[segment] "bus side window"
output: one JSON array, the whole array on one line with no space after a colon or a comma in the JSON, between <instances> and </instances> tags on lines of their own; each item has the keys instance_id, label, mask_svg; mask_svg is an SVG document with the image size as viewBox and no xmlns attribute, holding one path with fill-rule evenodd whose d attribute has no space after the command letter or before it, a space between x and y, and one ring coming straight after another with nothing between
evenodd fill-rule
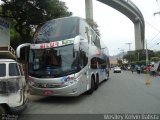
<instances>
[{"instance_id":1,"label":"bus side window","mask_svg":"<svg viewBox=\"0 0 160 120\"><path fill-rule=\"evenodd\" d=\"M97 69L97 58L92 58L91 61L91 68L93 69Z\"/></svg>"}]
</instances>

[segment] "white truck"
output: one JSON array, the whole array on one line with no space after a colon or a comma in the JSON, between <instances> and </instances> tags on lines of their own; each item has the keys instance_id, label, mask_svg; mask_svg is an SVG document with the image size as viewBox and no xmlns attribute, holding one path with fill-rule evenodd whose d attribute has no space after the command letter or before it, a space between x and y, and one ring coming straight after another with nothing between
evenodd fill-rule
<instances>
[{"instance_id":1,"label":"white truck","mask_svg":"<svg viewBox=\"0 0 160 120\"><path fill-rule=\"evenodd\" d=\"M7 21L1 18L0 19L0 119L2 119L3 114L12 113L18 113L22 111L26 106L28 101L26 89L26 84L25 77L23 71L22 65L17 62L15 52L13 48L8 44L10 44L9 34L9 25Z\"/></svg>"}]
</instances>

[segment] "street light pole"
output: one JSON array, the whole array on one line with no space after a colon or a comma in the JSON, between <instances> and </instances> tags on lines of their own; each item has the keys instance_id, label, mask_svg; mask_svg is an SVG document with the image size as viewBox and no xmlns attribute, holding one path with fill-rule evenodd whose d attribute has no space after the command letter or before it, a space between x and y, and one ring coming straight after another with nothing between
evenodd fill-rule
<instances>
[{"instance_id":1,"label":"street light pole","mask_svg":"<svg viewBox=\"0 0 160 120\"><path fill-rule=\"evenodd\" d=\"M155 12L154 15L154 16L158 14L160 15L160 10L159 12Z\"/></svg>"},{"instance_id":2,"label":"street light pole","mask_svg":"<svg viewBox=\"0 0 160 120\"><path fill-rule=\"evenodd\" d=\"M129 45L129 52L131 50L130 47L132 43L125 43Z\"/></svg>"}]
</instances>

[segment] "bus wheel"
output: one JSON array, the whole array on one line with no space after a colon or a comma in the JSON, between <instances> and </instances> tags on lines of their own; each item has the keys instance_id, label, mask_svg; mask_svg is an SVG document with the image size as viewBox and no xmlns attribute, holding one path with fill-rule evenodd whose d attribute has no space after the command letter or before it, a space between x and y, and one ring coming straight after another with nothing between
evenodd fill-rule
<instances>
[{"instance_id":1,"label":"bus wheel","mask_svg":"<svg viewBox=\"0 0 160 120\"><path fill-rule=\"evenodd\" d=\"M95 82L92 76L91 81L91 87L87 92L87 94L92 94L94 92L95 88Z\"/></svg>"},{"instance_id":2,"label":"bus wheel","mask_svg":"<svg viewBox=\"0 0 160 120\"><path fill-rule=\"evenodd\" d=\"M96 78L95 89L96 90L97 90L99 85L99 78L97 74Z\"/></svg>"},{"instance_id":3,"label":"bus wheel","mask_svg":"<svg viewBox=\"0 0 160 120\"><path fill-rule=\"evenodd\" d=\"M0 105L0 120L2 117L4 113L5 115L6 111L4 107Z\"/></svg>"}]
</instances>

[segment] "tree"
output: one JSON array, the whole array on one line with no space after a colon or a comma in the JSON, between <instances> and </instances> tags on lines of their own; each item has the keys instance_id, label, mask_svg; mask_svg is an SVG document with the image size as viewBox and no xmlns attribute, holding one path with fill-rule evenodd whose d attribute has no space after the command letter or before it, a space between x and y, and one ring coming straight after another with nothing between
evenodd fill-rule
<instances>
[{"instance_id":1,"label":"tree","mask_svg":"<svg viewBox=\"0 0 160 120\"><path fill-rule=\"evenodd\" d=\"M160 58L160 51L156 52L155 51L155 56Z\"/></svg>"},{"instance_id":2,"label":"tree","mask_svg":"<svg viewBox=\"0 0 160 120\"><path fill-rule=\"evenodd\" d=\"M122 60L119 60L117 61L119 66L122 66Z\"/></svg>"},{"instance_id":3,"label":"tree","mask_svg":"<svg viewBox=\"0 0 160 120\"><path fill-rule=\"evenodd\" d=\"M151 61L157 62L158 61L160 61L160 57L153 57L152 56Z\"/></svg>"},{"instance_id":4,"label":"tree","mask_svg":"<svg viewBox=\"0 0 160 120\"><path fill-rule=\"evenodd\" d=\"M138 61L145 60L146 60L146 50L145 49L141 49L141 50L130 51L122 58L125 59L130 62ZM155 55L154 51L150 50L148 50L148 57L150 61L151 57L154 57Z\"/></svg>"},{"instance_id":5,"label":"tree","mask_svg":"<svg viewBox=\"0 0 160 120\"><path fill-rule=\"evenodd\" d=\"M136 54L137 58L139 57L139 60L146 60L146 50L145 49L137 50L135 51L135 54ZM148 50L148 57L150 61L151 57L154 57L155 55L153 50ZM139 54L139 55L138 55ZM138 59L137 60L138 60Z\"/></svg>"},{"instance_id":6,"label":"tree","mask_svg":"<svg viewBox=\"0 0 160 120\"><path fill-rule=\"evenodd\" d=\"M34 32L38 25L40 25L47 21L51 19L72 15L72 13L70 12L68 12L68 8L65 5L65 3L58 0L0 0L4 2L1 6L2 8L1 16L6 17L4 18L9 18L12 23L14 23L14 30L10 33L12 34L13 32L14 36L14 37L19 35L21 38L21 43L28 42L30 42L34 33Z\"/></svg>"},{"instance_id":7,"label":"tree","mask_svg":"<svg viewBox=\"0 0 160 120\"><path fill-rule=\"evenodd\" d=\"M124 58L122 59L125 59L130 63L137 60L136 56L134 55L136 54L132 54L128 53L122 57Z\"/></svg>"}]
</instances>

